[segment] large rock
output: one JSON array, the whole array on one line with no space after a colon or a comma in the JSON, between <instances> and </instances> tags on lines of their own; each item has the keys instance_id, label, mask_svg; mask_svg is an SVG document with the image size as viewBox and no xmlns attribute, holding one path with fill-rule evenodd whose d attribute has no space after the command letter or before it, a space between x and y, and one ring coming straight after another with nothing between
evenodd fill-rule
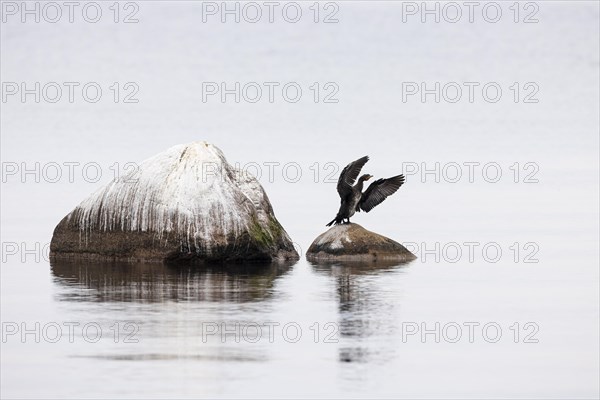
<instances>
[{"instance_id":1,"label":"large rock","mask_svg":"<svg viewBox=\"0 0 600 400\"><path fill-rule=\"evenodd\" d=\"M319 236L312 243L307 252L307 259L311 261L328 261L332 260L341 261L397 261L401 262L413 260L417 257L399 243L386 237L367 230L355 223L335 225Z\"/></svg>"},{"instance_id":2,"label":"large rock","mask_svg":"<svg viewBox=\"0 0 600 400\"><path fill-rule=\"evenodd\" d=\"M231 166L217 147L204 142L195 142L190 144L175 146L142 162L136 170L100 189L85 200L63 219L55 229L50 248L52 258L77 258L103 260L186 262L223 261L265 261L299 259L290 238L275 217L266 193L254 177Z\"/></svg>"}]
</instances>

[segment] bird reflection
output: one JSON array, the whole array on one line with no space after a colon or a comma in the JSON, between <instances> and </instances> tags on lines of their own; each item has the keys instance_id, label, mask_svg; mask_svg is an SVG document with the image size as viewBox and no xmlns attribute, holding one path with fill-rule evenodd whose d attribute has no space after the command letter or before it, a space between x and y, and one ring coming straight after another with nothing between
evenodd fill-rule
<instances>
[{"instance_id":1,"label":"bird reflection","mask_svg":"<svg viewBox=\"0 0 600 400\"><path fill-rule=\"evenodd\" d=\"M247 302L260 301L270 296L275 280L291 269L292 263L212 265L201 268L190 266L173 266L160 264L111 262L107 263L92 262L54 261L50 267L56 283L60 286L59 300L71 301L152 302L179 301L232 302Z\"/></svg>"},{"instance_id":2,"label":"bird reflection","mask_svg":"<svg viewBox=\"0 0 600 400\"><path fill-rule=\"evenodd\" d=\"M375 262L366 261L362 262L310 262L316 272L330 276L335 280L338 301L340 345L339 362L369 362L375 357L379 358L391 356L390 352L383 351L379 354L373 354L373 346L368 347L361 345L366 337L372 340L376 337L383 337L395 331L397 322L394 313L395 302L390 301L390 297L397 294L396 288L391 289L381 281L385 275L391 273L402 273L402 269L407 266L408 262L401 263L397 261L382 260Z\"/></svg>"}]
</instances>

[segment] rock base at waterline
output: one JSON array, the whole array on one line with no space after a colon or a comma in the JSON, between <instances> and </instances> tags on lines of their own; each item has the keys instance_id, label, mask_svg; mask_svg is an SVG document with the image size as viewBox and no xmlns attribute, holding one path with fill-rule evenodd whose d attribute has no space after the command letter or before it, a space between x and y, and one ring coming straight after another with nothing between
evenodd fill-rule
<instances>
[{"instance_id":1,"label":"rock base at waterline","mask_svg":"<svg viewBox=\"0 0 600 400\"><path fill-rule=\"evenodd\" d=\"M309 261L375 261L380 260L404 262L418 258L399 243L386 237L370 231L354 223L333 226L315 239L307 251L306 256Z\"/></svg>"}]
</instances>

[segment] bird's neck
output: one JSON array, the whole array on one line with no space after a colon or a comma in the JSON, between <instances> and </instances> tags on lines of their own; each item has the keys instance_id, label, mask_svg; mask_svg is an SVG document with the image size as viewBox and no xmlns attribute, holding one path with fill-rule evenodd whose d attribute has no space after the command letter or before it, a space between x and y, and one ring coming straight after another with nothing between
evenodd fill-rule
<instances>
[{"instance_id":1,"label":"bird's neck","mask_svg":"<svg viewBox=\"0 0 600 400\"><path fill-rule=\"evenodd\" d=\"M361 179L360 177L355 185L355 189L356 188L362 192L363 188L364 179L361 176Z\"/></svg>"}]
</instances>

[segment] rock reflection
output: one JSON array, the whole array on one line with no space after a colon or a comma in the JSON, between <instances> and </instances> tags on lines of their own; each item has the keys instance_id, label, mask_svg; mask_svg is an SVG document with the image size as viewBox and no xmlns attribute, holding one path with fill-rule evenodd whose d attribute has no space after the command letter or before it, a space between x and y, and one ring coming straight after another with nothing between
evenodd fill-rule
<instances>
[{"instance_id":1,"label":"rock reflection","mask_svg":"<svg viewBox=\"0 0 600 400\"><path fill-rule=\"evenodd\" d=\"M117 361L161 361L184 360L191 360L207 362L213 361L226 362L263 362L268 360L264 353L258 354L240 354L240 352L228 351L221 350L216 354L190 354L168 353L155 353L133 354L128 353L110 354L95 354L79 356L71 356L71 358L86 358Z\"/></svg>"},{"instance_id":2,"label":"rock reflection","mask_svg":"<svg viewBox=\"0 0 600 400\"><path fill-rule=\"evenodd\" d=\"M78 290L66 290L59 292L59 300L72 301L121 302L203 301L208 302L247 302L260 301L270 296L275 281L279 277L289 271L293 263L213 265L200 268L191 266L175 266L146 263L125 263L119 262L105 263L65 261L56 261L51 263L51 270L56 283L65 288Z\"/></svg>"},{"instance_id":3,"label":"rock reflection","mask_svg":"<svg viewBox=\"0 0 600 400\"><path fill-rule=\"evenodd\" d=\"M378 350L372 344L377 341L376 337L383 338L379 347L385 347L386 343L385 336L394 334L399 323L395 317L396 305L393 298L397 294L397 288L386 285L384 277L390 273L401 273L403 268L410 262L402 262L381 260L377 262L310 262L316 272L328 275L335 279L338 302L340 343L339 362L368 362L375 358L384 359L391 356L393 352L382 348ZM363 345L365 338L369 338L370 346Z\"/></svg>"},{"instance_id":4,"label":"rock reflection","mask_svg":"<svg viewBox=\"0 0 600 400\"><path fill-rule=\"evenodd\" d=\"M411 261L402 262L394 260L384 260L372 261L310 261L311 265L316 272L322 273L326 273L333 276L344 276L349 274L354 275L375 275L383 273L396 271L400 268L408 266Z\"/></svg>"}]
</instances>

